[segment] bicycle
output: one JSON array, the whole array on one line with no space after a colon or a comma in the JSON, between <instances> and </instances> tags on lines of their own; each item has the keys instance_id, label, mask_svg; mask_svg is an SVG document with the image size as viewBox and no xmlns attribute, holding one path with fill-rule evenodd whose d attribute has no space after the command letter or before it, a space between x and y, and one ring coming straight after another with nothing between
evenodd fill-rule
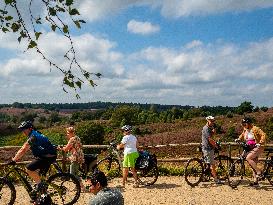
<instances>
[{"instance_id":1,"label":"bicycle","mask_svg":"<svg viewBox=\"0 0 273 205\"><path fill-rule=\"evenodd\" d=\"M186 183L192 187L198 186L199 183L203 181L206 182L206 181L210 181L211 173L210 166L204 162L204 157L202 154L202 158L191 158L187 163L185 167L185 179ZM226 180L228 177L228 169L229 165L234 161L228 156L220 154L221 146L221 142L217 141L218 148L213 149L215 153L216 173L220 180ZM198 148L197 152L202 152L201 144Z\"/></svg>"},{"instance_id":2,"label":"bicycle","mask_svg":"<svg viewBox=\"0 0 273 205\"><path fill-rule=\"evenodd\" d=\"M16 197L16 190L14 184L14 176L18 178L29 195L29 197L37 203L51 204L58 205L62 204L65 205L71 205L77 202L79 198L80 194L80 184L78 180L75 176L68 173L57 173L51 176L49 176L46 180L45 175L47 173L41 173L41 178L43 186L36 194L34 188L28 178L28 174L23 169L19 167L14 163L8 163L4 165L5 169L4 168L5 174L0 179L0 204L7 205L13 205L15 201ZM46 202L42 200L50 201L51 202Z\"/></svg>"},{"instance_id":3,"label":"bicycle","mask_svg":"<svg viewBox=\"0 0 273 205\"><path fill-rule=\"evenodd\" d=\"M239 155L237 159L232 163L229 169L228 181L229 185L233 188L235 188L241 183L243 179L246 175L246 170L245 163L247 154L250 150L249 146L244 142L239 141L237 142L243 149L243 151L241 155L239 149ZM261 180L265 180L266 178L273 187L273 157L272 155L270 159L270 153L273 153L273 148L268 147L270 148L265 148L264 151L267 152L265 161L261 175L260 181Z\"/></svg>"},{"instance_id":4,"label":"bicycle","mask_svg":"<svg viewBox=\"0 0 273 205\"><path fill-rule=\"evenodd\" d=\"M157 181L159 174L157 163L157 159L155 154L151 154L146 151L139 151L139 156L136 162L136 169L139 183L145 186L149 186L154 184Z\"/></svg>"},{"instance_id":5,"label":"bicycle","mask_svg":"<svg viewBox=\"0 0 273 205\"><path fill-rule=\"evenodd\" d=\"M136 170L138 175L138 179L139 183L145 186L148 186L153 184L157 181L159 174L158 168L157 165L157 160L155 155L151 155L147 152L143 151L139 151L140 156L137 161L136 166ZM121 176L122 165L121 158L119 152L116 147L117 143L115 142L111 142L108 148L108 155L97 163L97 168L105 173L108 179L111 179L115 177ZM130 176L133 174L129 172Z\"/></svg>"}]
</instances>

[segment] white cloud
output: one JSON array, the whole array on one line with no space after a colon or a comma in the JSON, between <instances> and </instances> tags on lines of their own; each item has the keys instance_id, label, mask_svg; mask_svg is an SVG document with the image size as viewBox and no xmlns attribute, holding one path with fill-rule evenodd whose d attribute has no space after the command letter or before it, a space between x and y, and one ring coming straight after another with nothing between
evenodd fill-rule
<instances>
[{"instance_id":1,"label":"white cloud","mask_svg":"<svg viewBox=\"0 0 273 205\"><path fill-rule=\"evenodd\" d=\"M152 23L145 21L147 22L142 22L134 20L130 20L127 25L127 30L132 33L144 35L147 35L155 33L159 31L160 29L161 28L157 25L153 25Z\"/></svg>"},{"instance_id":2,"label":"white cloud","mask_svg":"<svg viewBox=\"0 0 273 205\"><path fill-rule=\"evenodd\" d=\"M161 10L161 14L166 17L177 18L185 16L195 16L215 14L227 12L233 12L248 11L261 8L268 8L273 6L273 1L271 0L227 0L223 1L215 0L197 0L193 1L185 0L124 0L103 0L105 1L97 0L83 0L77 3L79 7L80 12L85 19L92 21L99 20L105 18L120 12L123 10L131 7L148 6L152 9L156 8Z\"/></svg>"}]
</instances>

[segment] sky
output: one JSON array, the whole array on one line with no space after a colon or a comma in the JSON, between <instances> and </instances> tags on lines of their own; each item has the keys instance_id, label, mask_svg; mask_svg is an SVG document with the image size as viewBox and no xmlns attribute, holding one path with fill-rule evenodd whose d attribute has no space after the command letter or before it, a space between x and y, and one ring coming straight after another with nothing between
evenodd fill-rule
<instances>
[{"instance_id":1,"label":"sky","mask_svg":"<svg viewBox=\"0 0 273 205\"><path fill-rule=\"evenodd\" d=\"M238 106L245 101L250 101L255 106L262 106L273 107L273 0L133 0L75 0L76 5L86 23L79 29L71 26L71 32L78 60L82 67L92 73L100 72L103 76L99 79L94 78L96 85L95 89L85 84L79 92L80 99L76 98L73 91L67 94L62 89L62 74L57 70L51 67L36 53L30 50L26 51L26 43L19 44L15 35L0 33L0 104L6 103L10 104L14 102L31 103L79 103L100 101L109 102L123 102L202 106ZM39 46L53 61L62 65L67 65L63 58L68 42L59 34L42 27L43 35L39 41ZM38 3L33 3L34 11L40 14L44 12Z\"/></svg>"}]
</instances>

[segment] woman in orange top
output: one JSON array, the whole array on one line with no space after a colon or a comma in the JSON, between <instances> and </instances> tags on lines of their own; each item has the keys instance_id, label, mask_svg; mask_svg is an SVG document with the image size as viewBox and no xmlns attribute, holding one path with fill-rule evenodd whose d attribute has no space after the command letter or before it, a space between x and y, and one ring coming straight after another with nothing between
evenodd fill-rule
<instances>
[{"instance_id":1,"label":"woman in orange top","mask_svg":"<svg viewBox=\"0 0 273 205\"><path fill-rule=\"evenodd\" d=\"M241 135L239 136L239 140L244 141L248 144L251 149L251 151L247 153L247 155L246 159L250 165L252 167L253 171L254 182L249 185L258 185L258 180L261 174L261 170L257 167L258 159L259 155L263 152L265 143L266 135L259 127L253 125L252 122L251 118L245 117L242 121L243 131Z\"/></svg>"}]
</instances>

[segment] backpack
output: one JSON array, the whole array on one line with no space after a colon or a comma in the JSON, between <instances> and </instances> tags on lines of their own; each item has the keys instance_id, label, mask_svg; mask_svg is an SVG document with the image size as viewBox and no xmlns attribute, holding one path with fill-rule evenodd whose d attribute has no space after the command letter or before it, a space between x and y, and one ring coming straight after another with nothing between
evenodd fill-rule
<instances>
[{"instance_id":1,"label":"backpack","mask_svg":"<svg viewBox=\"0 0 273 205\"><path fill-rule=\"evenodd\" d=\"M157 162L155 155L153 155L146 151L139 151L139 156L136 161L136 165L135 165L137 169L148 169L152 167L153 167L154 163L158 163Z\"/></svg>"}]
</instances>

